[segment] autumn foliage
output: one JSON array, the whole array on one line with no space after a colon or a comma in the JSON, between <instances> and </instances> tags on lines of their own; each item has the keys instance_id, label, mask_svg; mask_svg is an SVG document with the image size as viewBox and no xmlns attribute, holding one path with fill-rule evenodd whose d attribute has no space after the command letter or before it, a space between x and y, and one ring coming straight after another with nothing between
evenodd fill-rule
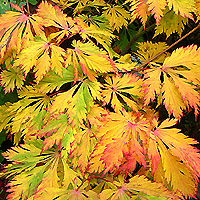
<instances>
[{"instance_id":1,"label":"autumn foliage","mask_svg":"<svg viewBox=\"0 0 200 200\"><path fill-rule=\"evenodd\" d=\"M4 12L0 18L0 61L2 65L0 76L0 82L6 94L16 90L18 95L18 101L13 103L8 102L0 106L0 131L5 130L8 135L12 135L15 147L2 154L9 163L0 175L11 179L7 185L9 194L6 199L14 200L93 199L109 200L138 199L179 199L190 198L196 195L200 173L200 155L198 150L195 146L198 142L184 134L176 125L186 113L193 112L197 120L200 104L199 86L200 80L200 48L196 45L190 45L186 47L179 47L172 51L165 51L170 46L164 42L153 43L152 41L135 42L129 52L124 52L122 40L126 41L122 29L129 37L134 30L129 27L135 23L140 25L142 31L147 31L150 26L155 30L153 38L161 35L166 39L175 33L180 38L189 20L197 23L200 18L200 2L196 0L129 0L125 1L83 0L54 0L38 2L37 8L34 12L30 12L28 7L20 7L16 4L11 4L13 10ZM150 24L155 21L156 26Z\"/></svg>"}]
</instances>

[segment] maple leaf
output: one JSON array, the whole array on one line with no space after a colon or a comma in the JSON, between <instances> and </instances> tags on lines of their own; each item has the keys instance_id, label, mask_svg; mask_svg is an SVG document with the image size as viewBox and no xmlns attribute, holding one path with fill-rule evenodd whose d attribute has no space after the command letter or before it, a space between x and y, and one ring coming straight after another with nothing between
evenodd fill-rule
<instances>
[{"instance_id":1,"label":"maple leaf","mask_svg":"<svg viewBox=\"0 0 200 200\"><path fill-rule=\"evenodd\" d=\"M8 192L13 192L8 195L8 199L20 199L24 200L31 196L37 197L37 191L42 191L46 188L51 187L59 187L59 179L67 189L70 184L74 185L76 179L76 184L80 184L80 180L78 178L80 175L73 170L69 168L68 164L67 164L65 159L61 158L59 153L55 149L47 150L41 154L42 148L42 140L37 139L37 140L34 139L22 145L17 147L13 147L12 150L5 152L4 155L7 159L14 162L6 167L4 171L1 175L5 176L6 175L10 177L15 176L9 183L10 189L9 187ZM60 166L63 169L61 175L58 170Z\"/></svg>"},{"instance_id":2,"label":"maple leaf","mask_svg":"<svg viewBox=\"0 0 200 200\"><path fill-rule=\"evenodd\" d=\"M121 199L157 199L161 200L168 199L177 199L176 195L171 194L162 184L158 183L153 183L150 181L144 176L139 176L137 175L129 179L129 183L125 183L125 182L121 176L118 177L118 181L114 181L111 189L104 189L100 194L100 199L104 200L102 199L110 198L114 200Z\"/></svg>"},{"instance_id":3,"label":"maple leaf","mask_svg":"<svg viewBox=\"0 0 200 200\"><path fill-rule=\"evenodd\" d=\"M149 104L150 100L154 100L155 94L159 95L164 92L162 98L164 101L165 106L169 114L173 114L176 118L181 118L179 117L183 114L183 110L187 108L186 107L190 106L194 109L196 118L197 117L199 108L199 92L195 89L197 89L196 85L199 84L199 79L200 75L197 70L200 65L200 61L198 57L199 51L196 46L191 45L187 47L178 49L172 52L171 56L167 57L164 62L162 66L152 67L145 72L145 76L144 87L149 86L144 90L146 91L145 100L145 105ZM164 80L165 81L161 81L161 75ZM160 78L155 79L154 75Z\"/></svg>"},{"instance_id":4,"label":"maple leaf","mask_svg":"<svg viewBox=\"0 0 200 200\"><path fill-rule=\"evenodd\" d=\"M92 154L94 147L96 143L96 139L95 139L93 130L90 128L84 127L82 126L80 130L76 132L75 138L71 146L72 146L70 156L72 159L73 168L76 169L74 168L80 167L81 172L84 172L88 166L89 164L90 155Z\"/></svg>"},{"instance_id":5,"label":"maple leaf","mask_svg":"<svg viewBox=\"0 0 200 200\"><path fill-rule=\"evenodd\" d=\"M83 184L79 189L68 189L68 190L65 188L52 187L48 187L44 188L44 190L38 193L36 197L34 199L38 200L41 199L55 199L55 198L59 200L64 199L73 200L75 199L80 200L78 199L85 200L97 200L99 199L97 193L91 190L86 191L84 188L85 187L86 187L88 183L85 183L87 184Z\"/></svg>"},{"instance_id":6,"label":"maple leaf","mask_svg":"<svg viewBox=\"0 0 200 200\"><path fill-rule=\"evenodd\" d=\"M169 152L164 146L164 144L163 144L159 146L159 149L162 156L163 167L165 171L165 176L168 182L172 181L171 182L171 186L172 185L174 190L176 191L177 190L181 192L186 198L189 197L194 197L197 191L197 185L196 181L192 175L191 171L182 163L181 164L181 160L169 153Z\"/></svg>"},{"instance_id":7,"label":"maple leaf","mask_svg":"<svg viewBox=\"0 0 200 200\"><path fill-rule=\"evenodd\" d=\"M192 12L196 13L195 1L193 0L186 1L184 0L175 0L177 1L171 0L167 0L169 9L171 10L173 8L174 11L178 16L179 12L181 16L186 17L193 19Z\"/></svg>"},{"instance_id":8,"label":"maple leaf","mask_svg":"<svg viewBox=\"0 0 200 200\"><path fill-rule=\"evenodd\" d=\"M3 70L0 75L1 79L1 85L6 88L4 89L5 93L13 91L15 88L16 87L17 89L21 89L24 83L25 79L23 74L19 67L17 68L18 67L6 70Z\"/></svg>"},{"instance_id":9,"label":"maple leaf","mask_svg":"<svg viewBox=\"0 0 200 200\"><path fill-rule=\"evenodd\" d=\"M13 117L13 113L12 111L11 113L9 108L12 104L10 102L6 102L6 103L0 106L0 114L1 112L0 117L0 131L2 131L2 130L7 128L9 125L8 125L10 121ZM14 113L16 113L15 111Z\"/></svg>"},{"instance_id":10,"label":"maple leaf","mask_svg":"<svg viewBox=\"0 0 200 200\"><path fill-rule=\"evenodd\" d=\"M58 91L61 87L63 85L67 83L75 81L74 80L74 70L72 66L70 65L66 68L62 68L62 76L60 76L53 71L49 71L39 83L38 86L39 89L40 87L40 91L45 93L49 93L54 91Z\"/></svg>"},{"instance_id":11,"label":"maple leaf","mask_svg":"<svg viewBox=\"0 0 200 200\"><path fill-rule=\"evenodd\" d=\"M63 13L59 7L57 6L53 6L46 1L42 1L37 10L37 16L42 17L38 19L39 22L45 26L53 26L59 28L59 31L56 32L49 35L51 36L48 36L52 39L55 38L58 42L65 36L69 38L78 32L78 28L74 21L71 17L67 17L67 15Z\"/></svg>"},{"instance_id":12,"label":"maple leaf","mask_svg":"<svg viewBox=\"0 0 200 200\"><path fill-rule=\"evenodd\" d=\"M99 28L101 29L99 30L109 30L111 29L108 24L109 24L109 21L104 17L106 16L100 15L102 16L94 15L95 16L91 15L85 15L83 14L79 16L86 24L90 27L91 24Z\"/></svg>"},{"instance_id":13,"label":"maple leaf","mask_svg":"<svg viewBox=\"0 0 200 200\"><path fill-rule=\"evenodd\" d=\"M158 123L154 117L152 122L154 126L154 131L150 133L149 137L150 137L149 143L148 154L149 159L152 160L152 174L157 170L158 163L162 161L162 165L164 170L164 177L167 178L168 183L172 183L171 184L176 192L177 188L184 196L188 196L192 197L195 193L196 189L196 181L199 174L200 156L197 149L191 145L194 145L198 143L193 139L188 137L181 133L179 129L173 128L168 128L176 124L177 120L173 119L167 119L158 126ZM182 182L181 186L179 182Z\"/></svg>"},{"instance_id":14,"label":"maple leaf","mask_svg":"<svg viewBox=\"0 0 200 200\"><path fill-rule=\"evenodd\" d=\"M0 30L2 30L0 36L1 40L0 45L2 45L6 48L2 50L7 51L10 49L15 50L18 54L20 51L22 46L26 46L29 42L29 41L34 39L34 33L38 35L42 33L42 26L35 20L35 16L34 15L30 16L26 15L23 10L23 8L21 8L17 5L11 4L14 8L15 7L18 12L14 11L6 11L4 15L3 13L0 18ZM6 44L7 45L3 45L7 40ZM2 56L5 53L1 52Z\"/></svg>"},{"instance_id":15,"label":"maple leaf","mask_svg":"<svg viewBox=\"0 0 200 200\"><path fill-rule=\"evenodd\" d=\"M13 135L15 132L14 142L16 145L20 141L20 137L24 136L22 135L27 135L27 138L31 132L32 133L33 130L39 130L36 128L41 128L42 124L43 126L43 121L42 121L44 117L47 112L45 109L49 106L51 101L49 97L42 93L41 93L37 87L33 88L34 87L29 86L20 91L18 91L18 96L20 99L19 101L12 104L7 104L6 109L3 113L5 112L5 113L2 117L1 121L3 122L2 127L6 125L4 123L5 122L9 123L7 125L10 126L11 132ZM4 108L5 110L5 105Z\"/></svg>"},{"instance_id":16,"label":"maple leaf","mask_svg":"<svg viewBox=\"0 0 200 200\"><path fill-rule=\"evenodd\" d=\"M193 0L188 1L182 0L175 1L173 0L160 0L162 1L154 0L147 0L149 1L141 0L138 1L134 0L127 0L125 3L129 2L131 7L130 9L131 13L131 20L133 21L137 18L141 18L143 25L144 26L151 11L151 14L154 14L154 17L156 20L157 25L159 25L160 19L161 21L167 5L169 8L169 10L173 10L177 16L179 14L183 17L187 17L193 19L192 12L196 13L195 1Z\"/></svg>"},{"instance_id":17,"label":"maple leaf","mask_svg":"<svg viewBox=\"0 0 200 200\"><path fill-rule=\"evenodd\" d=\"M144 62L147 61L156 55L164 50L168 47L166 43L164 42L154 43L147 41L148 42L137 43L138 51L137 49L137 54L138 58ZM162 54L155 59L153 60L156 62L163 63L165 58L170 55L170 54L166 52Z\"/></svg>"},{"instance_id":18,"label":"maple leaf","mask_svg":"<svg viewBox=\"0 0 200 200\"><path fill-rule=\"evenodd\" d=\"M143 131L147 131L147 126L146 126L148 122L144 120L137 121L137 115L131 112L127 112L123 109L123 114L117 113L111 113L108 117L111 119L105 122L104 126L100 127L98 132L96 134L96 138L101 138L100 142L96 145L95 149L92 155L95 159L96 155L98 159L103 160L103 163L105 163L105 169L103 173L104 174L109 171L113 170L114 166L117 170L122 163L124 159L134 152L136 152L137 156L137 161L145 166L146 165L145 156L144 158L145 152L145 148L141 146L140 142L138 141L138 137L146 139L143 136ZM127 173L129 169L127 166L126 173ZM135 167L132 165L131 169ZM95 160L93 158L92 162ZM101 167L101 162L100 165Z\"/></svg>"},{"instance_id":19,"label":"maple leaf","mask_svg":"<svg viewBox=\"0 0 200 200\"><path fill-rule=\"evenodd\" d=\"M75 77L75 81L79 80L78 79L78 74L81 68L83 72L83 73L88 76L88 77L91 81L95 81L96 80L95 76L97 72L105 73L108 72L114 72L115 70L114 62L108 57L106 52L102 50L100 50L90 42L84 43L79 42L81 41L73 41L72 44L75 49L68 49L67 52L67 56L66 63L65 61L66 66L71 65L74 67Z\"/></svg>"},{"instance_id":20,"label":"maple leaf","mask_svg":"<svg viewBox=\"0 0 200 200\"><path fill-rule=\"evenodd\" d=\"M116 29L119 33L119 29L123 26L127 27L128 23L128 21L126 20L130 19L130 15L128 11L126 11L123 7L118 5L117 6L109 5L108 3L107 7L102 8L104 9L103 14L108 20L110 24L110 28L111 26L114 31Z\"/></svg>"},{"instance_id":21,"label":"maple leaf","mask_svg":"<svg viewBox=\"0 0 200 200\"><path fill-rule=\"evenodd\" d=\"M94 100L96 99L100 99L100 93L101 87L100 89L101 84L98 82L92 82L87 79L86 79L84 80L83 80L66 92L59 94L55 98L53 103L49 110L51 113L56 112L63 112L67 110L67 111L69 118L69 123L72 123L74 127L74 125L78 126L83 123L83 119L85 122L88 113L90 109L94 104ZM62 107L59 106L62 104Z\"/></svg>"},{"instance_id":22,"label":"maple leaf","mask_svg":"<svg viewBox=\"0 0 200 200\"><path fill-rule=\"evenodd\" d=\"M102 45L107 51L110 57L113 58L113 56L116 56L117 58L117 54L112 50L111 45L112 39L116 37L116 36L112 34L109 25L107 29L103 30L98 27L94 25L90 24L90 26L87 25L83 20L81 16L76 18L77 20L77 24L79 28L80 31L79 32L80 35L84 41L89 41L95 44L96 46L96 43Z\"/></svg>"},{"instance_id":23,"label":"maple leaf","mask_svg":"<svg viewBox=\"0 0 200 200\"><path fill-rule=\"evenodd\" d=\"M44 155L40 155L42 145L42 141L40 140L33 140L28 143L23 145L20 146L22 147L14 147L9 151L4 153L4 156L9 160L14 162L6 167L5 172L4 170L4 175L12 176L15 175L15 177L9 182L10 188L6 191L11 192L13 192L9 194L7 198L10 199L18 199L21 197L22 199L26 199L34 193L36 192L36 188L40 183L42 179L44 171L52 161L53 159L54 161L54 154L56 153L51 150L46 151ZM37 162L38 163L42 163L43 161L44 165L40 165L36 167Z\"/></svg>"},{"instance_id":24,"label":"maple leaf","mask_svg":"<svg viewBox=\"0 0 200 200\"><path fill-rule=\"evenodd\" d=\"M150 11L148 11L149 6L146 0L126 0L125 3L129 3L128 2L130 3L131 21L131 22L135 20L137 18L141 19L143 26L145 26L145 24L149 15L150 15Z\"/></svg>"},{"instance_id":25,"label":"maple leaf","mask_svg":"<svg viewBox=\"0 0 200 200\"><path fill-rule=\"evenodd\" d=\"M104 6L105 4L104 2L103 5L100 1L96 0L92 2L91 2L87 0L81 0L83 1L75 0L54 0L52 1L56 3L56 5L57 5L64 10L64 9L69 8L72 6L76 7L73 10L73 14L75 15L76 13L80 14L83 10L84 12L84 8L86 8L91 5L93 7L94 7L96 3L98 7L98 5L100 6Z\"/></svg>"},{"instance_id":26,"label":"maple leaf","mask_svg":"<svg viewBox=\"0 0 200 200\"><path fill-rule=\"evenodd\" d=\"M156 29L154 36L155 37L160 34L165 33L167 37L168 38L171 34L176 32L180 37L184 29L184 25L188 23L188 18L186 18L182 17L179 13L178 15L173 12L175 11L169 11L167 8L164 12L164 17L162 17L157 28Z\"/></svg>"},{"instance_id":27,"label":"maple leaf","mask_svg":"<svg viewBox=\"0 0 200 200\"><path fill-rule=\"evenodd\" d=\"M71 125L68 124L68 117L66 114L63 114L59 115L55 115L48 121L46 125L42 127L42 128L37 134L37 136L44 137L45 135L49 136L45 138L43 144L44 144L42 150L44 151L50 148L55 144L59 146L61 145L61 140L65 140L64 145L65 149L69 152L70 148L70 143L74 140L73 133L71 126ZM62 143L63 145L63 142Z\"/></svg>"},{"instance_id":28,"label":"maple leaf","mask_svg":"<svg viewBox=\"0 0 200 200\"><path fill-rule=\"evenodd\" d=\"M165 8L167 5L167 4L166 0L148 0L147 2L149 5L148 11L151 11L152 16L154 14L155 14L154 18L156 19L156 24L158 25L161 19L161 17L165 16L164 15L163 10L165 10Z\"/></svg>"},{"instance_id":29,"label":"maple leaf","mask_svg":"<svg viewBox=\"0 0 200 200\"><path fill-rule=\"evenodd\" d=\"M107 104L111 103L111 105L117 112L121 111L123 107L123 103L124 103L132 109L132 110L137 111L139 110L137 103L137 98L141 98L144 96L143 95L140 88L142 83L140 78L140 80L139 80L136 75L126 74L125 73L122 77L120 76L112 76L112 78L108 77L105 79L106 83L103 91L102 94L104 96L104 100Z\"/></svg>"},{"instance_id":30,"label":"maple leaf","mask_svg":"<svg viewBox=\"0 0 200 200\"><path fill-rule=\"evenodd\" d=\"M13 67L20 66L20 68L24 71L25 75L34 67L35 77L36 77L36 81L39 82L47 72L51 69L55 71L58 75L62 76L62 71L64 60L65 53L64 49L61 48L52 43L51 45L43 33L39 36L41 37L37 36L35 37L35 41L30 42L31 46L28 47L23 49L17 57L17 60L14 61Z\"/></svg>"}]
</instances>

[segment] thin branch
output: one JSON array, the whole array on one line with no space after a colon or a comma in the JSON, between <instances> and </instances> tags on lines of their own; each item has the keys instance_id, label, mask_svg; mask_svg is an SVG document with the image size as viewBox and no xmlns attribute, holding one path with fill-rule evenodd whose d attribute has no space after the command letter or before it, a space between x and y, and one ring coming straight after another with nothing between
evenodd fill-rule
<instances>
[{"instance_id":1,"label":"thin branch","mask_svg":"<svg viewBox=\"0 0 200 200\"><path fill-rule=\"evenodd\" d=\"M137 68L137 71L139 71L148 64L152 61L158 57L162 54L164 53L171 48L177 44L185 38L195 31L199 28L200 28L200 23L196 26L198 27L196 27L189 32L174 43L162 51L157 54L141 65ZM136 70L131 70L131 74L132 73L136 72Z\"/></svg>"},{"instance_id":2,"label":"thin branch","mask_svg":"<svg viewBox=\"0 0 200 200\"><path fill-rule=\"evenodd\" d=\"M144 28L142 25L138 31L134 36L123 50L122 49L121 55L125 55L134 43L142 36L147 32L148 32L153 29L155 28L156 24L153 24L145 29Z\"/></svg>"}]
</instances>

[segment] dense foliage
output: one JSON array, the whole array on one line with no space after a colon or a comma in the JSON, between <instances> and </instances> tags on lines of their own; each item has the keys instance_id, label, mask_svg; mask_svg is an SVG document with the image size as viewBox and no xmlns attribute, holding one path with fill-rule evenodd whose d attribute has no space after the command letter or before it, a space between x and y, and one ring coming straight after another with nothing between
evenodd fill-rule
<instances>
[{"instance_id":1,"label":"dense foliage","mask_svg":"<svg viewBox=\"0 0 200 200\"><path fill-rule=\"evenodd\" d=\"M176 126L188 112L194 113L196 120L199 114L200 98L199 92L200 74L200 49L197 45L191 44L185 47L174 47L179 41L199 28L198 21L200 17L200 0L129 0L125 1L117 0L113 1L95 0L54 0L48 1L34 2L35 7L27 2L26 6L10 3L12 10L7 9L0 17L0 61L2 68L0 75L0 81L5 93L17 92L17 99L11 102L7 102L0 106L0 131L5 131L8 136L13 139L14 146L3 154L8 163L0 175L10 179L7 185L8 199L15 200L60 199L128 199L181 199L194 197L197 191L198 181L200 174L200 155L198 150L195 146L198 142L182 133ZM188 35L182 36L189 22L195 23L195 27ZM178 38L176 43L167 44L168 39L174 35ZM149 39L142 36L148 31L151 35Z\"/></svg>"}]
</instances>

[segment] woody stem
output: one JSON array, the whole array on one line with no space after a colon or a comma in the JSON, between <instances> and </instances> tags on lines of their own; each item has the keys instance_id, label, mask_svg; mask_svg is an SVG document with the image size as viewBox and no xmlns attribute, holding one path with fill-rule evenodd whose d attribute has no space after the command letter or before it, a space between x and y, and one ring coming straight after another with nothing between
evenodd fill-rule
<instances>
[{"instance_id":1,"label":"woody stem","mask_svg":"<svg viewBox=\"0 0 200 200\"><path fill-rule=\"evenodd\" d=\"M178 40L168 47L154 56L144 63L137 68L137 71L139 71L148 64L155 59L168 50L177 44L189 35L195 31L199 28L200 28L200 22L196 27L189 32ZM136 71L134 70L130 71L133 73Z\"/></svg>"}]
</instances>

